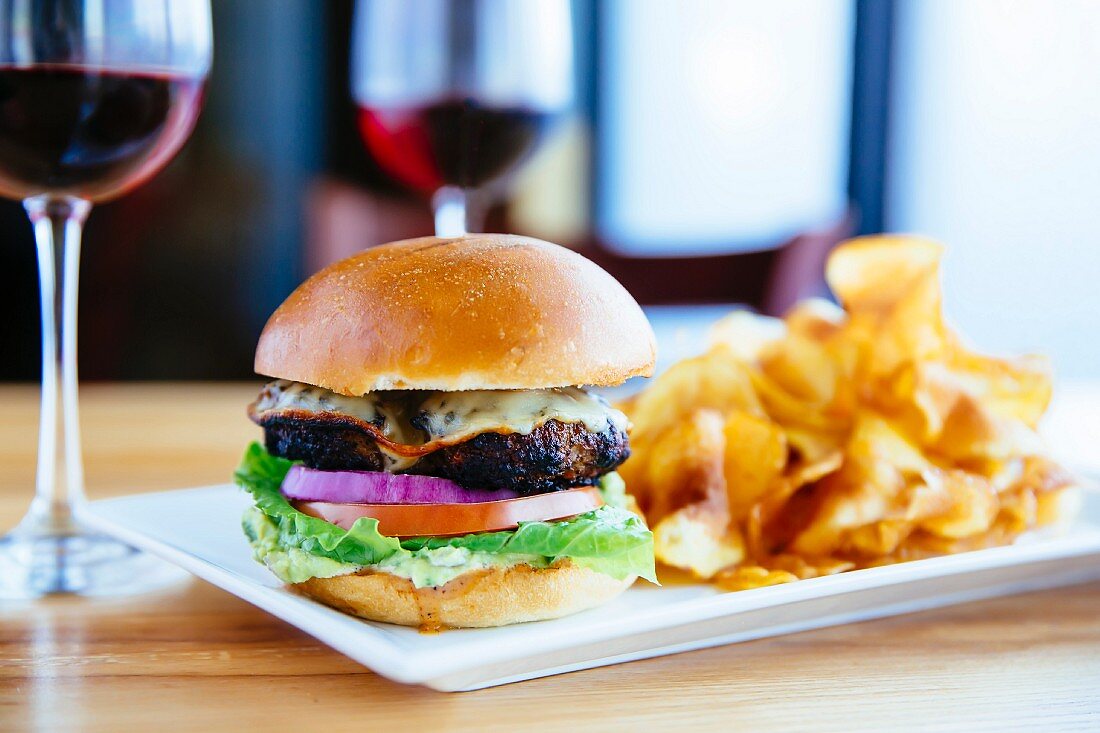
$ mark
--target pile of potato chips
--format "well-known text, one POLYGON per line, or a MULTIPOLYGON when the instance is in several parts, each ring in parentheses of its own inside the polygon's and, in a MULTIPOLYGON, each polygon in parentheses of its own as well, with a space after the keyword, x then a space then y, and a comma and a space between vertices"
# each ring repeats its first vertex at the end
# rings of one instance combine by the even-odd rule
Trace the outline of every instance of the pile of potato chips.
POLYGON ((916 237, 884 236, 855 239, 838 246, 828 261, 825 277, 843 308, 818 299, 799 304, 780 321, 737 311, 716 325, 707 354, 678 363, 621 406, 633 422, 631 459, 619 469, 654 530, 657 559, 730 589, 751 588, 859 568, 1008 543, 1024 531, 1071 517, 1080 498, 1073 477, 1046 457, 1035 428, 1052 395, 1048 362, 1040 358, 997 359, 970 353, 944 324, 939 281, 940 244, 916 237))

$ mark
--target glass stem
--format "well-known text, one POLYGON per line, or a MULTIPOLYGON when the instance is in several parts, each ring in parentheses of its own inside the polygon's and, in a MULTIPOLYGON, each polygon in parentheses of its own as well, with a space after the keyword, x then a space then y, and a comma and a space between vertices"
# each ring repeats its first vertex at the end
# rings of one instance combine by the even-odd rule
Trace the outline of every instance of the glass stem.
POLYGON ((43 195, 26 199, 24 205, 33 225, 36 241, 40 283, 42 350, 42 383, 36 492, 30 510, 19 527, 35 532, 62 535, 75 532, 73 509, 85 500, 78 411, 77 326, 78 285, 82 228, 91 207, 89 202, 78 198, 43 195))
POLYGON ((454 237, 461 236, 467 233, 467 194, 464 189, 454 186, 443 186, 433 195, 432 204, 434 213, 435 231, 436 236, 443 237, 454 237))

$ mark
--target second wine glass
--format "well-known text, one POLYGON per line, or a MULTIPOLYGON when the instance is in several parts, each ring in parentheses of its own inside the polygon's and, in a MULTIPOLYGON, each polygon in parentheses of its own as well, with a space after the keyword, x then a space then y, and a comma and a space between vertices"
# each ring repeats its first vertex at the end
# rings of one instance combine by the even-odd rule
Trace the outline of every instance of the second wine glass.
POLYGON ((573 101, 573 51, 569 0, 359 0, 356 7, 352 45, 351 89, 359 109, 359 128, 368 150, 381 168, 405 185, 431 196, 437 236, 456 236, 481 226, 473 201, 476 196, 492 197, 545 137, 557 119, 570 109, 573 101))

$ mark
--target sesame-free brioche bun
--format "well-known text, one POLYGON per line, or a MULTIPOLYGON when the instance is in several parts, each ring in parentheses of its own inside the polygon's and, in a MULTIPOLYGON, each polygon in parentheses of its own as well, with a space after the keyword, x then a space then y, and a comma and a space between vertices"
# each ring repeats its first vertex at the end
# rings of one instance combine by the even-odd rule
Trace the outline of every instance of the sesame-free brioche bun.
POLYGON ((532 238, 498 234, 473 234, 455 238, 424 237, 371 248, 321 270, 296 289, 270 318, 260 337, 254 367, 259 374, 311 384, 352 396, 385 389, 467 390, 472 389, 518 389, 618 384, 635 375, 651 376, 655 359, 655 337, 638 304, 617 281, 593 262, 568 249, 532 238))
POLYGON ((411 581, 385 572, 369 572, 325 578, 312 578, 294 586, 300 593, 340 610, 366 619, 403 625, 436 628, 489 627, 556 618, 596 607, 618 596, 634 582, 634 576, 621 580, 575 565, 566 560, 540 570, 523 564, 503 569, 496 568, 469 572, 438 588, 415 589, 411 581))

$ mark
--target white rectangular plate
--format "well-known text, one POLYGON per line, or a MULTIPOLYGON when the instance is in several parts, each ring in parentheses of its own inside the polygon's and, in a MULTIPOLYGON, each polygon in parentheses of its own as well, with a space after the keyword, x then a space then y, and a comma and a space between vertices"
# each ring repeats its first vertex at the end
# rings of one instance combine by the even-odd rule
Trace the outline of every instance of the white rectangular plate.
POLYGON ((482 630, 453 630, 427 636, 407 628, 356 619, 290 592, 252 558, 238 521, 250 498, 231 485, 130 496, 93 502, 84 509, 82 517, 99 529, 160 556, 287 621, 380 674, 394 680, 449 691, 469 690, 598 666, 898 614, 1011 593, 1100 579, 1100 501, 1089 495, 1081 518, 1069 533, 1056 537, 1019 542, 1015 545, 871 569, 735 593, 721 593, 703 584, 655 587, 642 581, 609 605, 563 619, 482 630))

